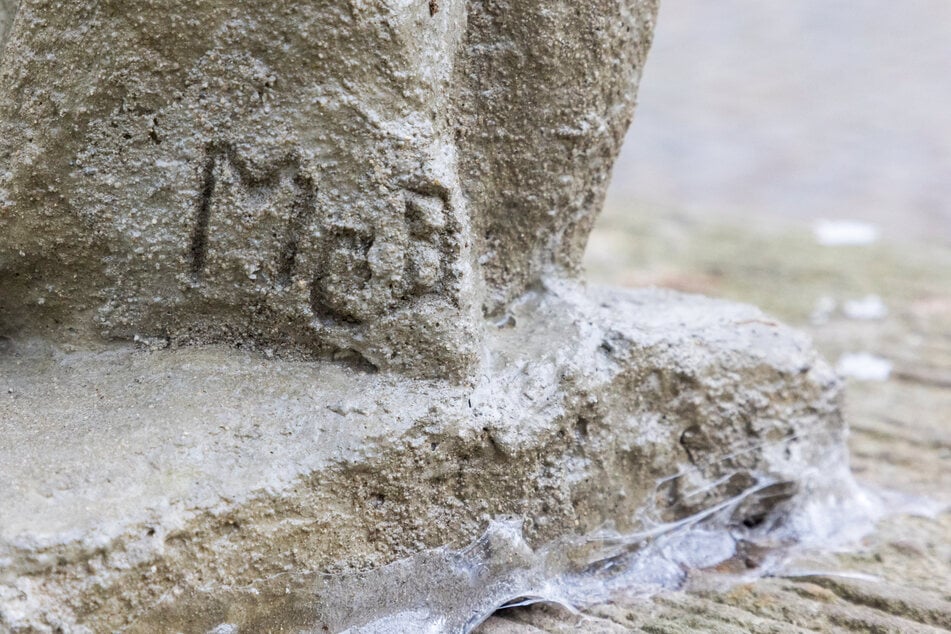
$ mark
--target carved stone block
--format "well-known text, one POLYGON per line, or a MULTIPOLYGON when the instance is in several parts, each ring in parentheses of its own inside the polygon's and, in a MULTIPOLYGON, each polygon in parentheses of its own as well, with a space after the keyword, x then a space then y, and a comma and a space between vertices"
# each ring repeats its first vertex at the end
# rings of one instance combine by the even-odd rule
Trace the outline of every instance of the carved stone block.
POLYGON ((0 330, 9 334, 159 340, 172 344, 221 342, 313 357, 347 359, 363 367, 399 370, 417 376, 461 378, 472 375, 478 365, 486 315, 493 316, 544 276, 573 275, 633 105, 633 94, 652 28, 654 0, 500 1, 198 2, 150 0, 131 7, 121 2, 25 0, 6 4, 0 85, 0 330))

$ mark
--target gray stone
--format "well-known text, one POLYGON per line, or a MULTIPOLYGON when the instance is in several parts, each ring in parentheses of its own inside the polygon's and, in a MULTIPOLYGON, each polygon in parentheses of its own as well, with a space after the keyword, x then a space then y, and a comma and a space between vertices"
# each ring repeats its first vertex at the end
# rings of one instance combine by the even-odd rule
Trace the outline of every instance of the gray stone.
MULTIPOLYGON (((841 495, 847 476, 836 376, 803 338, 752 308, 667 292, 586 290, 577 280, 579 260, 631 110, 657 7, 653 0, 536 1, 390 0, 233 2, 25 0, 0 4, 4 48, 0 71, 0 617, 0 626, 17 632, 256 631, 346 626, 377 611, 384 624, 427 620, 411 608, 403 621, 372 593, 350 602, 318 590, 321 581, 444 546, 464 547, 502 516, 522 517, 525 539, 486 541, 490 575, 530 560, 531 549, 613 524, 621 532, 690 516, 742 494, 734 524, 781 517, 788 503, 815 495, 841 495)), ((400 594, 432 589, 444 603, 475 604, 422 568, 401 577, 400 594)))
POLYGON ((0 82, 0 330, 49 337, 163 338, 174 344, 218 342, 261 346, 424 376, 471 377, 478 365, 483 313, 496 314, 545 274, 575 271, 634 104, 634 90, 650 40, 656 0, 466 2, 459 0, 222 3, 148 0, 129 8, 122 2, 23 1, 6 45, 0 82))
POLYGON ((2 58, 2 48, 6 41, 7 34, 9 33, 19 0, 0 0, 0 58, 2 58))
MULTIPOLYGON (((337 364, 269 360, 262 355, 212 347, 142 352, 124 347, 65 352, 41 343, 15 343, 0 364, 0 438, 0 496, 5 502, 0 528, 0 623, 17 631, 49 631, 59 623, 67 631, 207 631, 224 622, 259 631, 276 623, 317 624, 314 573, 338 573, 382 565, 431 546, 462 546, 477 538, 491 518, 522 516, 528 543, 537 547, 566 534, 589 533, 610 520, 620 532, 636 529, 647 515, 659 521, 675 520, 728 499, 758 481, 791 482, 797 496, 823 495, 836 487, 845 461, 836 376, 803 339, 749 307, 663 291, 590 291, 567 285, 530 293, 488 338, 487 372, 473 388, 442 381, 406 381, 384 373, 368 374, 337 364)), ((768 508, 740 512, 781 512, 789 497, 767 500, 768 508)))

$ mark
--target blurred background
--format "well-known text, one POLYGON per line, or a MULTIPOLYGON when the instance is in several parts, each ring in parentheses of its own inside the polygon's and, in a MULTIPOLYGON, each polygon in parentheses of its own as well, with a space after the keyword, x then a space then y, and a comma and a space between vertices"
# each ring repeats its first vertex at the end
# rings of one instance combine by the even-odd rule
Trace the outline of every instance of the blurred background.
POLYGON ((632 287, 656 285, 754 303, 779 318, 810 332, 820 349, 848 381, 847 412, 852 428, 853 468, 864 480, 951 503, 951 3, 947 0, 662 0, 654 44, 644 73, 635 120, 616 168, 606 208, 591 239, 586 262, 591 281, 632 287))
POLYGON ((951 2, 943 0, 662 0, 656 39, 644 75, 635 122, 616 173, 612 205, 660 205, 693 212, 766 214, 800 223, 826 218, 851 218, 875 222, 886 236, 898 239, 921 238, 951 245, 951 2))

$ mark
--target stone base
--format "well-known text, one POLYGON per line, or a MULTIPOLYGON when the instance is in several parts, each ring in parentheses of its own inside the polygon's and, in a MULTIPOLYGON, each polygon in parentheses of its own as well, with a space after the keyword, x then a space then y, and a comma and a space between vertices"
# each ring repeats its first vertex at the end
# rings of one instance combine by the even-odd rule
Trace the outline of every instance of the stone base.
POLYGON ((207 631, 224 622, 264 632, 280 610, 285 631, 321 625, 313 592, 281 587, 284 598, 263 600, 258 585, 298 573, 338 573, 379 566, 431 547, 472 543, 496 517, 519 516, 531 546, 612 524, 620 531, 636 530, 647 520, 670 521, 701 511, 765 479, 790 483, 789 494, 744 507, 755 524, 776 505, 823 489, 846 462, 837 378, 801 335, 778 324, 751 307, 665 291, 586 290, 559 282, 522 300, 489 336, 482 378, 470 386, 373 374, 334 363, 290 361, 224 348, 62 350, 34 341, 7 341, 0 360, 0 626, 16 632, 207 631))

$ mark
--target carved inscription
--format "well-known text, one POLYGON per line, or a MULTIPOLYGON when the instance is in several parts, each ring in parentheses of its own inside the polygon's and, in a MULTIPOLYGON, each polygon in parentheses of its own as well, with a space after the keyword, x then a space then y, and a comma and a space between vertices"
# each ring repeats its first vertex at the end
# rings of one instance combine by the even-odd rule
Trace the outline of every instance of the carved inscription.
POLYGON ((210 146, 201 166, 199 199, 196 205, 188 257, 192 287, 207 299, 233 303, 237 295, 246 300, 286 304, 300 297, 314 317, 346 323, 363 323, 424 295, 445 292, 452 274, 450 264, 454 231, 448 213, 447 196, 441 187, 430 184, 417 188, 396 190, 379 204, 390 215, 381 221, 379 212, 363 219, 347 209, 335 209, 333 200, 321 194, 317 180, 304 169, 296 156, 262 167, 243 159, 231 146, 210 146))

